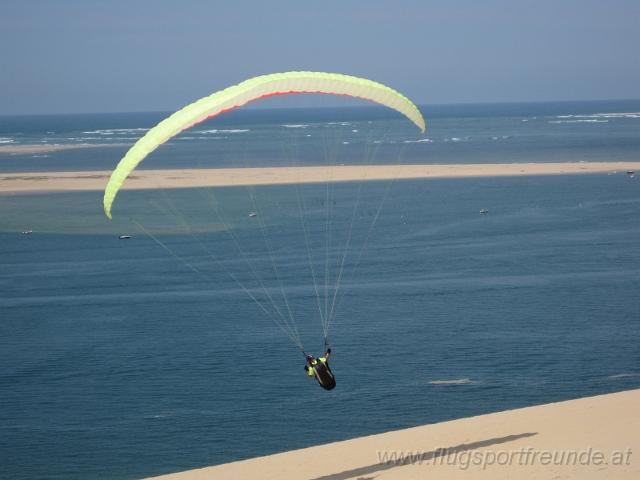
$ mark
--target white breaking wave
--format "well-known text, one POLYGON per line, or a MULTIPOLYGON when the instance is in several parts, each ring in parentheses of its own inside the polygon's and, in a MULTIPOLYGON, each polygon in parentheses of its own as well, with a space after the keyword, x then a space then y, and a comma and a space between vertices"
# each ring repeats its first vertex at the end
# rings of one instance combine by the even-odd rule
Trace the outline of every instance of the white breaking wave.
MULTIPOLYGON (((433 143, 433 140, 428 138, 423 138, 425 139, 411 140, 406 140, 402 142, 408 144, 411 143, 433 143)), ((374 143, 376 143, 375 141, 374 143)))
POLYGON ((470 137, 462 137, 464 138, 458 137, 452 137, 450 138, 446 138, 442 141, 446 142, 450 142, 448 141, 455 142, 465 142, 470 140, 470 137))
POLYGON ((607 378, 610 379, 616 379, 632 377, 640 376, 640 374, 638 373, 620 373, 622 374, 617 374, 608 376, 607 378))
POLYGON ((118 138, 110 137, 106 137, 108 138, 102 137, 65 137, 66 140, 72 141, 85 142, 90 140, 105 141, 109 140, 110 141, 119 141, 131 139, 136 141, 139 137, 116 137, 118 138))
POLYGON ((307 128, 310 126, 306 124, 284 124, 283 127, 288 128, 307 128))
POLYGON ((601 120, 597 119, 576 119, 574 120, 556 120, 550 121, 547 123, 554 124, 559 124, 580 123, 607 123, 610 121, 606 119, 601 120))
POLYGON ((607 119, 616 118, 640 118, 640 112, 611 112, 609 113, 580 114, 557 115, 556 118, 565 119, 575 118, 578 119, 594 119, 603 118, 607 119))
POLYGON ((0 144, 14 143, 14 139, 6 137, 0 137, 0 144))
POLYGON ((249 129, 212 129, 208 130, 204 130, 196 131, 196 133, 206 134, 229 133, 243 133, 248 132, 251 130, 249 129))
POLYGON ((90 131, 85 131, 81 133, 85 134, 95 134, 104 135, 123 134, 137 132, 148 131, 150 128, 118 128, 114 129, 102 129, 90 131))
POLYGON ((467 378, 460 378, 462 379, 440 380, 433 380, 428 382, 429 384, 434 385, 465 385, 474 383, 471 379, 467 378))
POLYGON ((221 140, 229 138, 230 137, 224 136, 214 136, 216 137, 210 136, 179 136, 181 137, 176 137, 176 140, 206 140, 210 141, 217 140, 221 140))

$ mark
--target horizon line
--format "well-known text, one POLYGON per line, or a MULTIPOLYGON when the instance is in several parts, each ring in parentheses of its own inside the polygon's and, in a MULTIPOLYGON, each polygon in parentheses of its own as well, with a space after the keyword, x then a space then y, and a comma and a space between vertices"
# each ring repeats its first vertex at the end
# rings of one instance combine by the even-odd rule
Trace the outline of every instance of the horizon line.
MULTIPOLYGON (((493 105, 544 104, 563 103, 587 103, 610 102, 640 102, 640 97, 638 98, 620 98, 577 100, 528 100, 506 101, 483 101, 428 103, 415 103, 420 108, 451 106, 470 106, 493 105)), ((41 116, 62 116, 85 115, 108 115, 131 114, 161 114, 170 113, 176 110, 125 110, 121 111, 94 111, 72 112, 26 113, 0 113, 0 117, 41 116)), ((324 110, 335 109, 384 108, 374 104, 357 104, 359 105, 311 106, 265 107, 257 105, 250 105, 244 108, 243 111, 274 111, 278 110, 282 111, 315 109, 324 110)))

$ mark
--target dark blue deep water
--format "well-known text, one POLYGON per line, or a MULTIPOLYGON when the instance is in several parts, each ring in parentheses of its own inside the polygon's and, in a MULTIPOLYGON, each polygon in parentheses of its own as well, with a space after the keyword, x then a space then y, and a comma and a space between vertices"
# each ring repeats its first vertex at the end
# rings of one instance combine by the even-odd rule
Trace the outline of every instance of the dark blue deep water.
MULTIPOLYGON (((640 219, 639 178, 613 172, 608 174, 541 177, 347 183, 333 186, 328 197, 325 185, 122 192, 113 223, 101 216, 101 192, 3 195, 0 203, 0 478, 135 478, 210 465, 384 431, 501 410, 640 387, 640 219), (330 304, 343 257, 344 266, 331 338, 338 388, 327 393, 305 377, 301 353, 241 287, 245 287, 273 315, 267 295, 285 312, 283 290, 305 347, 315 353, 323 348, 320 315, 324 307, 326 282, 330 304), (125 232, 132 240, 117 240, 125 232)), ((272 154, 278 160, 273 131, 295 130, 302 163, 314 163, 313 149, 298 143, 331 121, 347 130, 331 143, 357 150, 359 133, 386 130, 382 142, 392 142, 374 157, 380 164, 401 146, 412 161, 447 162, 594 160, 638 159, 640 147, 638 103, 452 107, 433 112, 430 132, 423 138, 375 110, 325 112, 325 118, 302 112, 255 112, 253 117, 195 127, 207 139, 176 140, 148 161, 147 167, 210 166, 212 148, 230 161, 240 151, 251 165, 272 154)), ((155 114, 114 116, 1 118, 0 136, 15 143, 33 143, 47 135, 133 138, 157 119, 155 114)), ((126 148, 114 147, 60 152, 45 157, 0 155, 1 171, 111 169, 126 148)))

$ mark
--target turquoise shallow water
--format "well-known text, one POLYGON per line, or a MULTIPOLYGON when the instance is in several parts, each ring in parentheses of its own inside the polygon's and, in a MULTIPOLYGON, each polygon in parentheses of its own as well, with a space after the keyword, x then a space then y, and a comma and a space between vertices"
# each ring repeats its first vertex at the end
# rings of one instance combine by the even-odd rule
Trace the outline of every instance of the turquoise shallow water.
MULTIPOLYGON (((321 330, 295 187, 230 188, 217 191, 213 200, 208 191, 124 192, 114 224, 101 217, 99 192, 3 196, 0 203, 0 385, 0 454, 4 478, 133 478, 208 465, 399 428, 506 409, 640 387, 640 317, 639 181, 621 173, 609 175, 385 182, 365 184, 356 196, 357 184, 343 184, 332 191, 330 270, 334 275, 354 217, 341 298, 331 337, 338 388, 325 393, 305 377, 300 353, 231 278, 231 274, 260 298, 263 293, 248 267, 246 258, 275 299, 283 287, 308 350, 322 349, 321 330), (381 201, 385 200, 358 267, 353 269, 381 201), (131 222, 137 221, 179 257, 172 256, 131 222), (223 206, 223 222, 204 204, 223 206), (470 379, 459 385, 436 385, 433 381, 470 379), (263 223, 272 247, 265 250, 260 227, 263 223), (181 226, 183 218, 198 233, 194 238, 181 226), (246 216, 257 205, 260 224, 246 216), (116 239, 122 232, 135 236, 127 242, 116 239), (34 228, 34 235, 20 235, 21 228, 34 228), (269 251, 280 268, 275 276, 269 251)), ((304 199, 312 262, 320 280, 325 264, 324 186, 302 186, 299 191, 304 199)))

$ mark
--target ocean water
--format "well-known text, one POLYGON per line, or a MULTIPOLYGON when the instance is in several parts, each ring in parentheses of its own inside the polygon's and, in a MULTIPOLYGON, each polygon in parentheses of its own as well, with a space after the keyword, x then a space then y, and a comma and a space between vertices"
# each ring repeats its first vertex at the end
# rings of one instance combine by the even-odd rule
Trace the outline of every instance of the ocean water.
MULTIPOLYGON (((198 125, 175 138, 154 153, 152 161, 144 162, 140 168, 164 168, 232 166, 239 162, 239 155, 248 164, 282 165, 283 139, 295 137, 301 165, 325 162, 324 150, 329 130, 331 143, 339 143, 341 156, 346 163, 356 162, 366 146, 376 142, 377 156, 372 161, 385 164, 403 146, 403 161, 407 163, 486 163, 580 161, 617 161, 636 160, 640 145, 640 100, 601 102, 564 102, 529 104, 463 105, 421 106, 427 125, 427 133, 420 136, 412 124, 398 114, 374 107, 261 110, 240 110, 198 125)), ((109 148, 75 150, 23 155, 1 155, 0 172, 63 170, 110 170, 132 143, 169 113, 150 113, 40 116, 0 116, 0 145, 43 144, 84 144, 113 145, 109 148)))
MULTIPOLYGON (((0 478, 135 478, 204 466, 390 430, 507 409, 640 387, 640 300, 636 292, 640 279, 640 183, 624 172, 544 177, 393 181, 316 185, 122 192, 112 223, 102 217, 100 192, 6 195, 0 198, 0 478), (282 313, 290 308, 305 348, 316 354, 323 348, 321 315, 332 300, 341 267, 343 272, 330 337, 338 388, 326 393, 304 375, 302 355, 270 316, 278 318, 268 296, 282 313)), ((329 148, 333 163, 419 161, 430 162, 637 160, 640 147, 639 102, 425 107, 430 130, 424 137, 377 109, 302 111, 256 111, 195 127, 149 158, 146 168, 189 166, 322 163, 329 148)), ((0 118, 0 142, 25 143, 130 143, 161 117, 156 114, 0 118)), ((0 155, 0 171, 111 169, 127 147, 107 147, 33 155, 0 155)))

